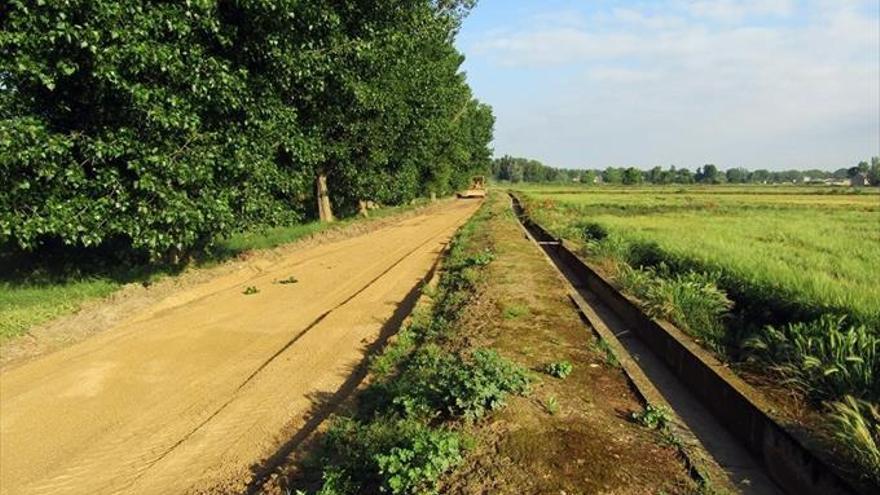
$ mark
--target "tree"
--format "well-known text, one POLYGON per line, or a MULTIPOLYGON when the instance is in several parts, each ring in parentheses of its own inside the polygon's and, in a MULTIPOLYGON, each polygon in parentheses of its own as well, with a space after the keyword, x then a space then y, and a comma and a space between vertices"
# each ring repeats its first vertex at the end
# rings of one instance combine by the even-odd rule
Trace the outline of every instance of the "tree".
POLYGON ((611 184, 618 184, 623 182, 623 169, 612 167, 608 167, 602 174, 603 182, 611 184))
POLYGON ((733 168, 726 171, 726 179, 728 183, 743 183, 747 182, 749 177, 749 171, 743 168, 733 168))
POLYGON ((749 174, 749 182, 760 183, 764 183, 769 182, 771 178, 771 174, 768 170, 764 169, 759 169, 754 171, 749 174))
POLYGON ((633 167, 628 167, 623 173, 623 183, 629 185, 641 184, 643 181, 643 176, 642 171, 638 169, 633 167))
POLYGON ((675 176, 675 182, 682 184, 690 184, 695 182, 695 178, 693 173, 689 169, 685 168, 681 168, 676 171, 675 176))
POLYGON ((325 176, 333 209, 343 214, 354 212, 361 198, 397 205, 429 191, 448 193, 465 184, 472 172, 489 167, 493 119, 490 108, 474 99, 461 71, 462 56, 454 49, 454 34, 472 1, 320 2, 269 0, 258 2, 143 2, 136 0, 95 0, 88 2, 15 2, 1 8, 3 19, 0 47, 0 165, 5 180, 0 189, 0 243, 31 251, 50 244, 85 247, 107 244, 156 258, 202 248, 215 237, 252 226, 296 223, 316 214, 316 179, 325 176))
POLYGON ((698 169, 695 177, 697 182, 708 184, 716 184, 720 183, 720 173, 717 167, 713 164, 707 164, 698 169))
POLYGON ((580 176, 580 182, 586 184, 594 184, 598 176, 596 172, 592 170, 585 170, 580 176))
POLYGON ((871 157, 871 163, 867 173, 870 184, 876 186, 880 185, 880 157, 871 157))

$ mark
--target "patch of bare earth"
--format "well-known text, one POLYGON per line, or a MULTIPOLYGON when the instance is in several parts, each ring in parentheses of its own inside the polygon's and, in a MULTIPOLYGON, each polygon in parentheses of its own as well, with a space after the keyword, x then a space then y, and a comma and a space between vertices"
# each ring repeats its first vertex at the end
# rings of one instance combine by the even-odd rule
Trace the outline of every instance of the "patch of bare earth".
POLYGON ((536 493, 571 494, 587 493, 620 494, 692 493, 695 488, 674 448, 663 442, 659 435, 630 421, 630 414, 643 408, 619 368, 606 362, 606 357, 568 299, 561 278, 519 228, 504 198, 496 196, 491 204, 495 214, 482 236, 495 247, 496 259, 488 267, 488 277, 462 321, 458 345, 491 347, 535 371, 540 378, 529 397, 511 398, 506 409, 467 429, 476 442, 464 465, 449 477, 439 491, 454 494, 523 494, 536 493), (540 372, 546 364, 564 360, 573 364, 573 372, 564 380, 540 372))

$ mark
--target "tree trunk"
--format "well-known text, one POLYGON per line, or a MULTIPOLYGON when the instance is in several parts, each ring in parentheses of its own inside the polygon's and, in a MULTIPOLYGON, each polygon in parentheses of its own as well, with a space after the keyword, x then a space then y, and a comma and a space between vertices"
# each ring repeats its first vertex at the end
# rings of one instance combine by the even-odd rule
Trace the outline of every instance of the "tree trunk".
POLYGON ((316 193, 318 204, 319 219, 323 222, 333 222, 334 218, 332 212, 328 189, 327 185, 326 174, 322 172, 318 174, 316 181, 316 193))

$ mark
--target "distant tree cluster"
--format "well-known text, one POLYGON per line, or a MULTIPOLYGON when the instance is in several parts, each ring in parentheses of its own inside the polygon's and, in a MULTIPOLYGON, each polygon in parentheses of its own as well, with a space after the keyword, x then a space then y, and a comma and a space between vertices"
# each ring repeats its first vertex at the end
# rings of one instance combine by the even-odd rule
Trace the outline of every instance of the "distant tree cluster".
POLYGON ((645 183, 656 184, 716 184, 729 183, 733 184, 762 183, 805 183, 832 180, 844 181, 864 173, 870 185, 880 185, 880 158, 874 156, 869 162, 863 161, 852 167, 839 169, 832 172, 817 169, 801 170, 772 171, 764 169, 749 170, 745 168, 739 167, 722 170, 714 164, 707 164, 694 170, 672 166, 665 168, 658 166, 645 170, 634 167, 608 167, 603 170, 582 170, 550 167, 535 160, 505 156, 492 161, 490 172, 496 180, 515 182, 533 182, 537 183, 564 182, 601 183, 633 185, 645 183))
POLYGON ((557 182, 567 182, 576 181, 593 182, 597 172, 590 170, 565 169, 548 166, 536 160, 506 156, 494 159, 491 163, 489 173, 496 180, 514 182, 546 183, 557 182))

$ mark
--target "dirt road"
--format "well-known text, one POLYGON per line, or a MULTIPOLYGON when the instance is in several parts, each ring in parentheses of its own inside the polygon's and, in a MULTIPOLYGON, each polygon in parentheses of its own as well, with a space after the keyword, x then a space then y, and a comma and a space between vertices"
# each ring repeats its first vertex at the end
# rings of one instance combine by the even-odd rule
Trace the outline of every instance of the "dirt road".
POLYGON ((477 202, 458 201, 430 214, 422 214, 368 234, 299 251, 273 263, 242 270, 178 293, 106 332, 68 348, 4 372, 0 378, 0 494, 126 493, 155 494, 239 491, 257 469, 284 444, 303 435, 332 399, 353 384, 352 376, 368 351, 403 315, 403 305, 430 270, 453 233, 476 209, 477 202), (255 295, 242 294, 250 285, 259 289, 255 295), (298 283, 275 283, 293 276, 298 283))

